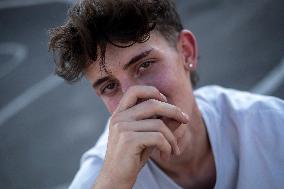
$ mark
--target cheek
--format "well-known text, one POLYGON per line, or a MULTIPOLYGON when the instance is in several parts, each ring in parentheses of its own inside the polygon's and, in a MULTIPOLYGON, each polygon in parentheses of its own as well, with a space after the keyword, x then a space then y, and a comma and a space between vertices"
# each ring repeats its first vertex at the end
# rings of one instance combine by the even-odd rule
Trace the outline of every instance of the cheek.
POLYGON ((162 93, 167 96, 170 96, 169 92, 174 92, 176 89, 177 79, 174 75, 173 77, 173 73, 170 72, 165 70, 162 70, 152 75, 150 78, 146 79, 145 78, 145 83, 148 85, 154 86, 155 87, 162 93))
POLYGON ((120 99, 119 97, 115 97, 111 98, 106 98, 102 99, 108 111, 112 114, 115 110, 117 107, 119 103, 120 99))

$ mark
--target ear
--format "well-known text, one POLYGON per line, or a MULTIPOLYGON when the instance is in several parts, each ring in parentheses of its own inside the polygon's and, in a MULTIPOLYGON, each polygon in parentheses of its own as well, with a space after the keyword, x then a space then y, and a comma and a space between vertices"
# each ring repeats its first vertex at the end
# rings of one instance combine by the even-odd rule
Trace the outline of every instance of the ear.
POLYGON ((190 71, 192 70, 196 70, 197 65, 197 61, 198 53, 196 41, 195 37, 192 32, 191 32, 188 30, 182 30, 179 35, 178 38, 177 48, 181 55, 182 56, 183 62, 185 69, 190 71))

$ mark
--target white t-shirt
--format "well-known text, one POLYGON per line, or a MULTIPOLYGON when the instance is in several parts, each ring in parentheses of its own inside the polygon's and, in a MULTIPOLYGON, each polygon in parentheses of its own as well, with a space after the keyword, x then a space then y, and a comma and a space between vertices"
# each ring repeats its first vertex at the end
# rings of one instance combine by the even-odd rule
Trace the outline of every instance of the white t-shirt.
MULTIPOLYGON (((270 188, 277 189, 284 188, 284 101, 274 97, 269 97, 242 92, 230 89, 226 89, 216 86, 209 86, 198 89, 194 93, 198 106, 205 122, 213 152, 217 174, 215 189, 263 189, 270 188)), ((108 133, 107 127, 95 146, 84 154, 81 160, 81 166, 72 183, 69 189, 90 189, 93 185, 102 165, 106 150, 108 133)), ((153 161, 149 160, 140 172, 133 188, 136 189, 182 189, 157 167, 153 161)))

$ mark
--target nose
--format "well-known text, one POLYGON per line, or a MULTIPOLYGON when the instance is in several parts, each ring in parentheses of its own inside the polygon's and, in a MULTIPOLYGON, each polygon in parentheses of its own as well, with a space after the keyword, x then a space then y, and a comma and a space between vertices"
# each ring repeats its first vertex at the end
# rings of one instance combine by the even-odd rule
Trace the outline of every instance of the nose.
POLYGON ((133 79, 126 78, 128 79, 124 79, 120 84, 121 86, 121 90, 123 94, 127 91, 129 87, 136 85, 140 85, 142 84, 138 81, 133 79))

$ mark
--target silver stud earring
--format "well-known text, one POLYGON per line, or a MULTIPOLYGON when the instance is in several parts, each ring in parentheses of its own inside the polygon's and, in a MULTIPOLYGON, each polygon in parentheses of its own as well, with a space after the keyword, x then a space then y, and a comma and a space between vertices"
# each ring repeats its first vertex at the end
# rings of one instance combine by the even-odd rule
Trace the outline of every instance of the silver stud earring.
POLYGON ((191 62, 189 65, 189 68, 192 68, 193 66, 193 64, 191 62))

